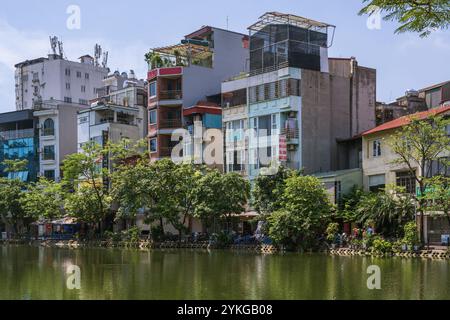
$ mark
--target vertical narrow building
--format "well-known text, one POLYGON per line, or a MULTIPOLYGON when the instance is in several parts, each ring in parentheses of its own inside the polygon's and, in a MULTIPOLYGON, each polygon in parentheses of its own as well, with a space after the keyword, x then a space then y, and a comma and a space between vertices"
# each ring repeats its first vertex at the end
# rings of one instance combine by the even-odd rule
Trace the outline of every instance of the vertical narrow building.
POLYGON ((176 129, 189 127, 193 125, 194 115, 202 115, 202 121, 209 121, 213 127, 221 126, 212 123, 218 114, 219 99, 221 88, 221 83, 230 77, 247 69, 248 53, 248 36, 242 34, 213 27, 207 26, 184 37, 181 43, 171 46, 153 49, 148 55, 149 69, 148 75, 149 113, 149 149, 152 161, 167 157, 171 157, 173 149, 180 141, 172 141, 172 135, 176 129))
POLYGON ((246 75, 240 75, 222 84, 223 116, 223 128, 228 131, 225 145, 226 171, 239 171, 253 180, 265 169, 280 164, 293 169, 303 170, 308 174, 348 168, 349 163, 338 163, 338 141, 349 139, 373 126, 375 117, 376 74, 373 69, 359 67, 355 59, 336 61, 328 58, 328 49, 333 41, 335 26, 290 14, 270 12, 263 15, 256 23, 249 27, 250 35, 250 72, 246 75), (239 133, 245 131, 245 136, 239 133))

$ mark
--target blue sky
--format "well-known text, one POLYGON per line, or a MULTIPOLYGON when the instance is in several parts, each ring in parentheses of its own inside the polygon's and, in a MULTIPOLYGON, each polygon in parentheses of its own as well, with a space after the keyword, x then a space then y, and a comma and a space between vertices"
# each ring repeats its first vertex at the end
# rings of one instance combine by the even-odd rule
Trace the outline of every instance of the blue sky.
POLYGON ((406 89, 419 88, 450 79, 450 31, 439 31, 424 40, 413 34, 394 35, 396 24, 382 21, 381 30, 369 30, 366 25, 367 18, 357 16, 363 0, 190 0, 153 1, 149 0, 108 1, 104 0, 44 0, 38 1, 16 0, 3 3, 0 15, 0 112, 14 110, 14 64, 22 60, 45 56, 50 50, 48 35, 56 35, 64 41, 66 54, 71 61, 86 53, 93 54, 94 43, 99 43, 110 52, 110 69, 124 71, 134 69, 139 77, 145 77, 146 65, 142 57, 149 48, 177 43, 183 36, 205 25, 226 28, 228 15, 230 30, 247 33, 247 27, 266 11, 277 11, 295 14, 332 24, 337 26, 334 44, 330 51, 330 57, 356 57, 361 65, 376 68, 378 73, 377 99, 381 101, 390 101, 403 94, 406 89), (81 30, 66 29, 67 10, 68 5, 78 5, 81 10, 81 30))

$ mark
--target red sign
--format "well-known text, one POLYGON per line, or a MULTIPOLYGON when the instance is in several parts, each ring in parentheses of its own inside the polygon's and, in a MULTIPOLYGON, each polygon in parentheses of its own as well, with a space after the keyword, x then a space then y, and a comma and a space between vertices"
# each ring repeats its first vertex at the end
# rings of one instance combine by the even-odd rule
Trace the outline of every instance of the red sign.
POLYGON ((147 79, 150 80, 151 80, 157 77, 158 75, 158 69, 153 69, 155 70, 152 70, 148 72, 148 75, 147 79))
POLYGON ((163 68, 159 69, 159 75, 177 75, 182 74, 183 70, 183 68, 181 67, 175 67, 173 68, 163 68))
POLYGON ((288 158, 287 147, 287 139, 285 135, 280 135, 279 140, 279 160, 283 162, 287 162, 288 158))

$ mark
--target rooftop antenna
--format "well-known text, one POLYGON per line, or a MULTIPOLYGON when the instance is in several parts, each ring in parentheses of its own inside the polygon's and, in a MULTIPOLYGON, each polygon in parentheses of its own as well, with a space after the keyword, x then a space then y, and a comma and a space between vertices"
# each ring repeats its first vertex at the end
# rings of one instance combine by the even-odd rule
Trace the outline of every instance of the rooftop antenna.
POLYGON ((94 62, 96 67, 98 67, 100 65, 99 61, 102 56, 102 49, 100 45, 98 44, 96 44, 95 47, 95 62, 94 62))
POLYGON ((109 52, 107 51, 103 53, 103 57, 102 66, 103 68, 107 68, 107 67, 109 52))
POLYGON ((229 30, 229 16, 227 16, 226 19, 226 29, 229 30))
POLYGON ((64 54, 63 43, 62 41, 58 41, 57 44, 58 44, 58 48, 59 54, 62 59, 64 58, 64 54))
POLYGON ((49 37, 52 51, 55 56, 56 54, 56 49, 58 45, 59 41, 58 43, 58 39, 55 35, 54 37, 51 36, 49 37))

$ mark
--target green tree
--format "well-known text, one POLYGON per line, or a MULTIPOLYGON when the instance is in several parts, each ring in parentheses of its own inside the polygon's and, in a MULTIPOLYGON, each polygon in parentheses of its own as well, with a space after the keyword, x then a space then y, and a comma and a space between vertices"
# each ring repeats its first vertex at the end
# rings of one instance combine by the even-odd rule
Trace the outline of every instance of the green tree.
POLYGON ((64 199, 64 193, 61 184, 41 178, 38 183, 29 186, 27 192, 24 193, 20 201, 26 214, 31 217, 38 217, 48 219, 52 219, 60 217, 63 215, 64 199))
POLYGON ((356 207, 356 212, 359 219, 357 222, 364 225, 368 222, 373 222, 378 233, 381 233, 386 236, 400 236, 404 225, 408 222, 414 220, 414 212, 415 212, 413 199, 410 195, 396 189, 391 190, 385 190, 385 192, 373 193, 364 194, 356 207))
MULTIPOLYGON (((138 213, 151 207, 152 193, 152 182, 154 171, 151 166, 149 159, 139 159, 131 165, 129 164, 122 164, 112 175, 112 187, 111 194, 118 206, 118 209, 116 219, 123 219, 129 221, 135 220, 138 213)), ((144 214, 148 214, 148 212, 144 212, 144 214)))
POLYGON ((384 19, 390 21, 396 21, 402 25, 396 29, 396 33, 413 32, 420 33, 421 38, 427 36, 433 31, 437 29, 446 30, 450 23, 450 2, 447 0, 364 0, 365 6, 359 13, 360 15, 367 14, 371 15, 378 10, 385 13, 384 19))
POLYGON ((82 152, 74 154, 68 155, 63 163, 63 170, 64 174, 62 183, 65 187, 74 191, 66 199, 65 204, 65 208, 69 214, 74 216, 87 223, 96 224, 101 228, 101 223, 110 213, 111 198, 108 191, 108 187, 104 183, 108 181, 110 174, 109 169, 102 166, 102 162, 108 155, 109 151, 93 141, 83 145, 82 152))
POLYGON ((298 174, 294 171, 284 167, 280 167, 275 175, 262 175, 258 176, 255 182, 254 186, 252 190, 252 195, 253 205, 256 210, 261 214, 266 215, 278 210, 281 208, 281 197, 284 191, 286 179, 293 175, 298 174))
MULTIPOLYGON (((195 213, 195 204, 198 197, 197 197, 199 190, 199 184, 203 175, 202 170, 197 169, 191 164, 178 164, 173 173, 177 182, 174 187, 173 194, 176 198, 179 215, 170 221, 174 227, 178 230, 180 238, 183 232, 187 231, 186 224, 190 218, 194 217, 195 213)), ((204 168, 199 168, 204 170, 204 168)))
POLYGON ((319 179, 309 176, 294 176, 286 179, 286 187, 282 196, 282 209, 274 213, 268 217, 269 235, 275 242, 284 245, 295 248, 300 247, 305 249, 316 245, 320 236, 324 233, 330 219, 333 208, 331 204, 327 193, 319 179))
MULTIPOLYGON (((443 160, 442 156, 445 152, 450 150, 450 138, 447 133, 446 128, 450 123, 450 119, 446 119, 440 116, 432 116, 425 119, 419 119, 411 117, 409 124, 403 127, 390 137, 388 142, 392 150, 396 157, 392 164, 407 168, 410 174, 416 181, 419 188, 420 195, 424 195, 428 186, 427 185, 428 177, 432 172, 432 164, 443 160)), ((424 238, 424 214, 426 207, 426 200, 423 196, 412 195, 418 204, 418 212, 420 215, 420 238, 422 242, 424 238)))
POLYGON ((351 190, 351 192, 343 196, 341 203, 339 206, 337 214, 339 218, 341 218, 344 222, 349 223, 353 223, 358 221, 358 215, 356 210, 359 203, 364 195, 364 191, 356 186, 351 190))
POLYGON ((438 175, 427 180, 427 190, 423 196, 421 196, 426 203, 427 210, 435 211, 440 212, 445 216, 450 227, 450 178, 442 175, 438 175))
POLYGON ((2 221, 6 225, 12 226, 15 233, 18 234, 20 230, 19 224, 24 221, 29 217, 23 208, 20 200, 24 192, 23 190, 25 186, 23 182, 17 179, 12 179, 0 178, 0 213, 2 221))
POLYGON ((204 176, 199 179, 199 184, 194 212, 196 217, 200 218, 204 221, 213 222, 224 218, 227 222, 227 228, 230 232, 232 218, 233 214, 240 214, 245 211, 245 207, 248 201, 250 194, 250 186, 249 182, 237 173, 231 173, 223 174, 215 170, 208 170, 204 176))
MULTIPOLYGON (((26 225, 30 218, 25 211, 20 201, 25 189, 25 183, 18 179, 12 179, 0 178, 0 213, 1 219, 5 225, 9 225, 13 227, 14 232, 18 234, 20 230, 19 226, 21 222, 26 225)), ((7 173, 14 173, 26 170, 28 164, 28 160, 5 160, 2 164, 4 168, 3 171, 7 173)))

